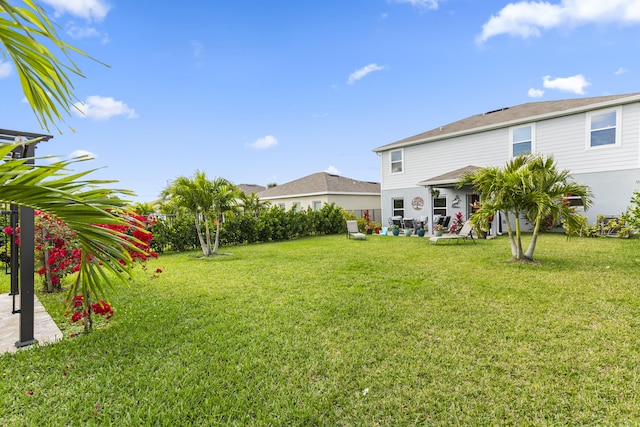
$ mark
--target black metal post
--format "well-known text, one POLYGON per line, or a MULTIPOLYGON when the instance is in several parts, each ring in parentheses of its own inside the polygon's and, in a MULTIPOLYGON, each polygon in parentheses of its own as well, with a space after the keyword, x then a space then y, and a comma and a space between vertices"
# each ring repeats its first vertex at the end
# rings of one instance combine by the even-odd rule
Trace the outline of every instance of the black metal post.
MULTIPOLYGON (((34 288, 34 272, 35 268, 34 255, 35 246, 34 241, 35 230, 34 209, 26 207, 20 207, 20 236, 21 236, 19 253, 20 259, 19 271, 20 281, 20 340, 16 343, 16 347, 23 347, 37 342, 34 337, 34 305, 35 301, 34 288)), ((35 144, 28 144, 24 146, 24 157, 30 158, 26 164, 34 164, 35 144)))
MULTIPOLYGON (((18 256, 19 252, 18 246, 15 239, 15 235, 13 235, 8 237, 10 241, 9 250, 10 257, 9 262, 11 284, 10 291, 10 295, 14 296, 19 294, 19 278, 18 274, 19 258, 18 256)), ((10 204, 10 227, 16 232, 18 224, 18 206, 14 204, 10 204)), ((15 312, 15 297, 14 299, 14 314, 15 312)))

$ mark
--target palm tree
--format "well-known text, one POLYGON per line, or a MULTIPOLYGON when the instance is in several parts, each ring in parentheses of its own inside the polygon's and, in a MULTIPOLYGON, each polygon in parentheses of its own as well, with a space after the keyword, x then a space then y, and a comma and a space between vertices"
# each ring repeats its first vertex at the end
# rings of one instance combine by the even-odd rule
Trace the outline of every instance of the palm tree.
POLYGON ((196 171, 193 178, 181 176, 172 182, 162 193, 163 200, 167 201, 176 207, 186 209, 193 215, 198 236, 204 256, 208 257, 217 253, 219 246, 220 228, 225 214, 234 212, 236 208, 236 200, 238 196, 238 188, 229 181, 223 178, 218 178, 213 181, 208 180, 204 172, 196 171), (216 229, 216 235, 213 250, 211 246, 210 219, 215 219, 216 229), (202 227, 203 223, 205 229, 203 234, 202 227))
POLYGON ((254 191, 249 194, 242 192, 240 195, 240 199, 239 206, 242 210, 243 214, 248 215, 252 215, 257 218, 258 218, 260 211, 269 207, 270 203, 269 201, 262 201, 254 191))
POLYGON ((40 6, 31 1, 25 1, 26 7, 13 6, 6 0, 0 0, 0 56, 6 56, 14 63, 25 96, 41 125, 48 130, 50 124, 55 125, 55 121, 64 121, 63 115, 69 115, 74 102, 78 100, 73 93, 73 86, 67 72, 84 78, 78 66, 71 60, 71 54, 76 53, 88 58, 87 54, 61 40, 52 24, 40 6), (54 47, 67 62, 62 61, 53 54, 49 48, 54 47))
POLYGON ((225 214, 236 212, 237 208, 238 188, 229 181, 223 178, 217 178, 213 183, 213 195, 212 212, 215 216, 216 228, 216 234, 214 246, 212 254, 216 254, 218 250, 221 225, 225 214))
MULTIPOLYGON (((126 221, 111 214, 109 210, 123 206, 125 202, 118 195, 131 196, 130 191, 103 189, 99 187, 115 181, 84 180, 91 171, 68 175, 68 165, 85 159, 55 162, 44 166, 35 166, 29 162, 35 159, 9 159, 0 163, 0 201, 41 210, 62 220, 75 232, 84 254, 77 279, 69 294, 82 293, 85 297, 85 304, 89 304, 89 292, 104 296, 103 282, 112 286, 109 271, 124 282, 131 274, 131 260, 128 250, 138 250, 122 236, 93 224, 127 225, 126 221)), ((0 0, 0 54, 13 62, 17 71, 25 97, 41 125, 47 129, 58 121, 64 121, 63 113, 68 115, 76 99, 68 72, 82 78, 82 73, 69 56, 73 53, 86 54, 61 40, 41 7, 31 1, 24 1, 25 7, 12 6, 7 0, 0 0), (50 48, 54 48, 66 61, 62 61, 51 52, 50 48)), ((8 143, 0 143, 0 158, 5 159, 19 145, 8 143)), ((27 143, 38 143, 34 140, 27 143)))
POLYGON ((505 215, 512 255, 516 259, 532 260, 542 221, 551 216, 555 222, 562 217, 570 226, 578 220, 565 200, 569 194, 582 198, 585 209, 591 204, 591 193, 587 186, 570 181, 570 172, 566 170, 559 171, 552 157, 545 157, 538 155, 521 155, 509 161, 504 168, 490 167, 478 170, 463 177, 459 183, 459 187, 465 184, 472 184, 475 190, 480 193, 480 207, 471 217, 472 223, 480 229, 496 211, 502 211, 505 215), (527 250, 523 250, 520 219, 523 215, 534 224, 533 235, 527 250), (515 231, 512 229, 510 215, 514 217, 515 231))
POLYGON ((563 217, 567 223, 570 229, 575 227, 577 219, 566 200, 568 195, 581 198, 583 206, 586 210, 591 204, 592 193, 586 185, 578 184, 570 180, 570 172, 566 170, 558 170, 552 157, 535 156, 529 159, 527 167, 531 174, 526 186, 529 190, 527 196, 527 214, 528 220, 534 223, 533 235, 528 248, 524 254, 525 258, 532 260, 542 222, 549 217, 555 223, 563 217))
POLYGON ((198 237, 204 256, 207 257, 212 254, 209 224, 210 224, 209 218, 214 202, 214 190, 213 183, 206 176, 204 172, 196 171, 193 178, 180 176, 173 181, 162 193, 163 200, 169 200, 173 206, 186 209, 193 215, 198 237), (204 234, 202 228, 203 223, 205 229, 204 234))
MULTIPOLYGON (((83 178, 93 171, 87 171, 69 175, 64 173, 72 163, 76 163, 84 160, 78 159, 55 162, 42 167, 27 163, 34 159, 24 158, 0 162, 0 202, 21 205, 49 213, 61 220, 76 234, 76 238, 83 252, 80 270, 75 282, 68 292, 69 298, 79 293, 83 295, 88 305, 89 295, 105 296, 104 283, 111 287, 114 285, 105 271, 109 271, 124 282, 131 274, 132 261, 127 249, 138 250, 124 235, 95 225, 100 224, 127 225, 124 219, 111 214, 109 211, 124 206, 125 202, 118 195, 132 195, 130 191, 106 189, 99 187, 112 181, 87 180, 83 178)), ((0 158, 6 158, 21 143, 0 143, 0 158)))

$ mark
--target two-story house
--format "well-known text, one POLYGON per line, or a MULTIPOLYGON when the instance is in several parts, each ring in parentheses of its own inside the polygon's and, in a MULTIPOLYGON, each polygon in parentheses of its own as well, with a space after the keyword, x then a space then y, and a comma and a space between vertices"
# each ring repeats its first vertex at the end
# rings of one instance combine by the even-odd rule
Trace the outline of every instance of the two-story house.
POLYGON ((425 216, 432 220, 435 214, 454 216, 459 210, 467 219, 472 212, 471 204, 479 197, 469 188, 456 189, 456 184, 465 172, 488 166, 501 166, 519 154, 529 152, 553 156, 559 168, 570 170, 575 181, 590 186, 594 196, 592 207, 584 214, 594 223, 598 214, 619 215, 628 209, 633 192, 640 189, 640 93, 528 103, 475 115, 375 149, 380 156, 382 217, 387 218, 396 215, 415 218, 425 216))

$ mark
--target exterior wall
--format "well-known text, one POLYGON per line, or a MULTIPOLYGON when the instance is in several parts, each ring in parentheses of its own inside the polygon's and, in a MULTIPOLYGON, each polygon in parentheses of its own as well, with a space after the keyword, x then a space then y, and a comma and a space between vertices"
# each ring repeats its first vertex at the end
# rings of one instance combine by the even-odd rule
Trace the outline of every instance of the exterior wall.
POLYGON ((466 136, 427 143, 403 148, 404 169, 402 173, 391 174, 390 152, 382 152, 380 158, 381 164, 382 190, 397 189, 413 187, 419 182, 469 165, 484 166, 504 164, 508 159, 509 130, 505 128, 466 136))
POLYGON ((621 171, 602 172, 579 174, 574 174, 573 179, 577 182, 589 186, 593 193, 593 205, 583 214, 588 217, 590 223, 595 222, 597 215, 608 215, 619 216, 626 211, 630 203, 634 191, 640 191, 640 168, 621 171))
POLYGON ((583 113, 544 121, 536 123, 535 152, 545 154, 552 154, 561 169, 568 169, 576 174, 630 169, 640 167, 639 159, 640 141, 640 104, 629 104, 621 107, 621 142, 619 146, 591 148, 587 147, 588 132, 587 127, 588 123, 587 114, 583 113))
POLYGON ((267 199, 273 205, 277 206, 284 203, 285 210, 289 210, 295 203, 299 203, 301 209, 306 209, 313 206, 313 202, 318 201, 322 203, 334 203, 349 211, 371 209, 369 210, 380 209, 380 196, 376 195, 330 195, 324 194, 322 195, 304 196, 287 198, 267 199))
MULTIPOLYGON (((594 193, 593 206, 585 214, 592 223, 598 214, 618 215, 626 210, 633 192, 640 189, 640 102, 619 107, 620 116, 620 145, 594 148, 587 147, 588 129, 588 113, 581 113, 530 123, 535 125, 534 152, 553 156, 560 169, 569 169, 577 182, 588 185, 594 193)), ((403 198, 405 206, 405 217, 417 217, 428 214, 431 207, 430 198, 425 188, 417 186, 418 182, 470 165, 482 167, 489 166, 503 166, 510 158, 510 128, 502 128, 403 148, 403 172, 391 174, 390 151, 380 153, 382 200, 382 215, 385 220, 392 215, 392 199, 403 198), (411 207, 411 200, 418 195, 425 200, 425 206, 419 212, 411 207)), ((447 214, 453 216, 458 210, 462 211, 466 219, 469 214, 466 198, 461 190, 449 189, 440 189, 441 196, 447 196, 447 214), (451 208, 451 203, 457 193, 462 201, 460 209, 451 208)))

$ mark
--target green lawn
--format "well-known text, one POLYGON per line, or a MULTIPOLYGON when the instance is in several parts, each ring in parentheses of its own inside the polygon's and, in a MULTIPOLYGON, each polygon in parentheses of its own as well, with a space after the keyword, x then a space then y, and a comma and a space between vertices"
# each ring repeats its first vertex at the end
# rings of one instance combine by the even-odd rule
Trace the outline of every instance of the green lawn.
MULTIPOLYGON (((116 314, 109 328, 51 345, 0 356, 0 425, 328 425, 636 425, 640 423, 640 291, 639 287, 640 239, 566 239, 559 235, 542 235, 537 252, 538 264, 511 263, 507 237, 477 243, 428 245, 427 239, 371 236, 365 241, 348 240, 340 235, 269 244, 221 248, 231 255, 202 260, 197 253, 166 254, 151 262, 146 273, 138 268, 136 281, 111 298, 116 314), (164 270, 155 278, 151 276, 156 267, 164 270)), ((58 296, 39 295, 49 312, 62 324, 58 296)))

